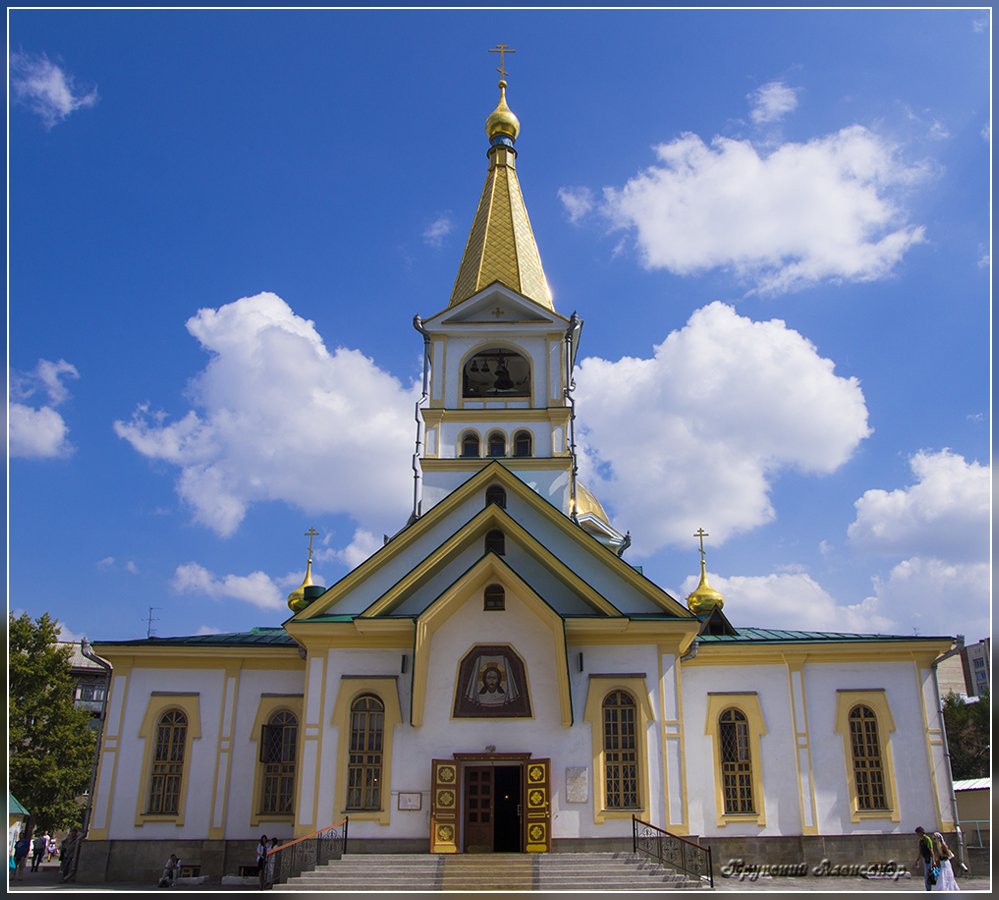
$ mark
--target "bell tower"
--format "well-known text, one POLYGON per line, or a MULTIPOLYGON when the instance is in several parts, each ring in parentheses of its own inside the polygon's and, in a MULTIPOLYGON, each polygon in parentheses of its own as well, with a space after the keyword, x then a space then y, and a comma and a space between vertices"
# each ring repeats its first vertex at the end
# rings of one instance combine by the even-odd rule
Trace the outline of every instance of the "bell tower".
MULTIPOLYGON (((508 105, 506 72, 501 61, 498 103, 486 120, 488 170, 447 308, 425 320, 415 316, 414 327, 423 335, 425 351, 423 396, 417 405, 417 445, 414 457, 414 517, 419 517, 492 460, 499 461, 553 505, 614 549, 626 547, 627 539, 611 526, 601 506, 577 481, 574 430, 573 371, 583 321, 574 313, 567 318, 556 311, 517 177, 515 144, 521 129, 519 121, 508 105)), ((515 52, 502 46, 496 52, 515 52)))

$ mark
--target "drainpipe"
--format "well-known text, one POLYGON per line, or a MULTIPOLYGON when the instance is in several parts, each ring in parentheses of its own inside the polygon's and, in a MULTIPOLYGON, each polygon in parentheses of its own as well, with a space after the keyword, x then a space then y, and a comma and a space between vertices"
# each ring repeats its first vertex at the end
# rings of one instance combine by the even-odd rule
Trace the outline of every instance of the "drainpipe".
POLYGON ((69 876, 70 880, 75 880, 80 858, 82 846, 88 836, 94 801, 94 794, 99 763, 103 732, 105 725, 108 698, 110 693, 113 668, 109 662, 100 657, 94 652, 88 639, 84 637, 81 641, 81 652, 84 657, 94 662, 107 672, 107 683, 102 700, 101 711, 94 753, 89 791, 81 831, 80 839, 74 849, 74 857, 69 876))
POLYGON ((565 333, 565 381, 564 396, 570 409, 569 426, 569 448, 572 463, 570 473, 570 507, 572 520, 578 523, 576 486, 578 469, 577 463, 574 431, 575 409, 575 402, 572 395, 575 385, 572 376, 574 358, 573 347, 573 341, 575 336, 582 324, 575 310, 570 318, 568 327, 565 333))
POLYGON ((422 389, 422 395, 415 405, 415 417, 417 429, 416 444, 412 462, 412 466, 414 474, 414 496, 413 519, 420 518, 422 502, 419 460, 421 453, 423 433, 423 422, 421 414, 421 407, 427 400, 429 395, 430 335, 423 327, 420 315, 415 315, 413 319, 413 326, 424 337, 424 355, 422 389))
POLYGON ((943 661, 953 656, 958 655, 963 651, 965 642, 964 635, 958 634, 955 640, 954 646, 948 651, 936 658, 930 665, 933 672, 933 683, 938 713, 940 717, 943 748, 944 755, 947 762, 947 773, 949 777, 950 797, 958 844, 958 862, 963 872, 967 870, 963 833, 960 824, 956 796, 953 785, 953 776, 950 760, 949 746, 937 676, 937 666, 943 661))

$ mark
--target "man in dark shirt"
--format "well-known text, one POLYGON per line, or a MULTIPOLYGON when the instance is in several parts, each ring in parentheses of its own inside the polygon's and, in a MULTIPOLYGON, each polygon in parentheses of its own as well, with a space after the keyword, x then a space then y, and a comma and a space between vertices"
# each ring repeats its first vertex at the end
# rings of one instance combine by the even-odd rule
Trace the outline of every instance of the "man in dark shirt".
POLYGON ((932 890, 935 879, 931 881, 931 870, 934 864, 934 857, 932 839, 925 832, 923 828, 920 826, 914 829, 919 838, 919 842, 918 853, 915 861, 917 865, 922 862, 924 877, 924 888, 928 891, 932 890))

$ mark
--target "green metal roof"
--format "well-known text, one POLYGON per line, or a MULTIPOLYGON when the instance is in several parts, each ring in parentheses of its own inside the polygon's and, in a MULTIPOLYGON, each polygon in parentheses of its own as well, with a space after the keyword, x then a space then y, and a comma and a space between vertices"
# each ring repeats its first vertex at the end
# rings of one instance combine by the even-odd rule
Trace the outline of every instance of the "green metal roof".
POLYGON ((174 646, 282 646, 295 647, 296 643, 282 626, 253 628, 246 632, 167 637, 151 637, 142 639, 119 641, 100 641, 94 642, 106 646, 141 646, 145 647, 174 646))
POLYGON ((8 792, 8 811, 9 815, 22 815, 26 817, 30 815, 29 811, 22 805, 12 793, 8 792))
POLYGON ((736 628, 736 635, 722 635, 702 634, 696 639, 701 643, 736 643, 740 644, 753 643, 802 643, 865 642, 894 642, 920 640, 930 641, 951 640, 945 636, 929 636, 866 634, 831 632, 816 632, 755 628, 736 628))

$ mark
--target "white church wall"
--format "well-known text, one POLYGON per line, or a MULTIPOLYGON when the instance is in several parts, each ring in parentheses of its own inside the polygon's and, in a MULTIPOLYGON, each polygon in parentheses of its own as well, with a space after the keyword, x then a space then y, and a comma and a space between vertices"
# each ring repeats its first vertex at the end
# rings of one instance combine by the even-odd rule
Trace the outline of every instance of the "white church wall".
POLYGON ((795 773, 795 765, 791 710, 786 667, 782 665, 725 665, 711 666, 699 659, 697 664, 684 666, 682 674, 682 711, 684 727, 684 753, 687 781, 689 825, 691 833, 709 836, 756 836, 797 835, 803 833, 795 773), (719 826, 716 805, 715 741, 717 737, 717 723, 710 723, 711 734, 705 734, 709 694, 731 694, 734 701, 747 694, 756 693, 766 730, 759 740, 759 749, 765 824, 730 822, 719 826))
POLYGON ((807 664, 804 671, 820 833, 842 834, 880 832, 911 833, 917 824, 936 823, 936 811, 930 771, 919 681, 912 662, 881 662, 865 660, 862 665, 847 663, 807 664), (851 822, 849 778, 843 735, 835 732, 838 690, 883 690, 896 728, 889 738, 897 794, 899 822, 884 817, 851 822))
MULTIPOLYGON (((147 763, 144 742, 138 737, 151 699, 155 702, 163 695, 198 695, 200 738, 189 740, 189 759, 185 789, 183 834, 206 837, 209 830, 213 778, 216 763, 220 721, 218 713, 223 701, 224 677, 221 669, 154 669, 132 668, 128 678, 128 694, 122 714, 121 731, 123 750, 117 754, 114 797, 110 808, 109 837, 116 839, 170 840, 176 838, 179 831, 174 820, 159 822, 149 819, 137 825, 136 815, 144 810, 144 793, 148 788, 148 774, 142 767, 147 763)), ((155 740, 154 732, 147 740, 155 740)))

